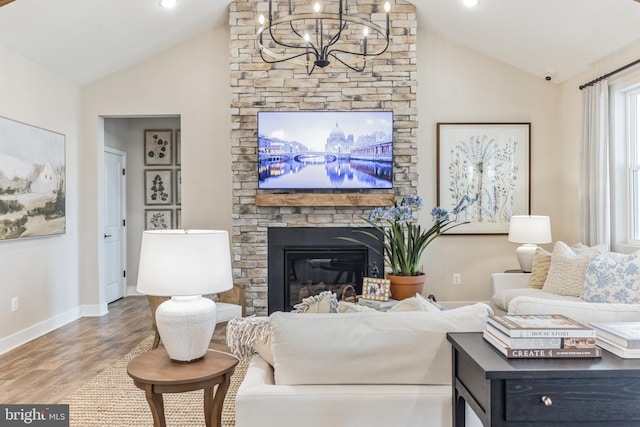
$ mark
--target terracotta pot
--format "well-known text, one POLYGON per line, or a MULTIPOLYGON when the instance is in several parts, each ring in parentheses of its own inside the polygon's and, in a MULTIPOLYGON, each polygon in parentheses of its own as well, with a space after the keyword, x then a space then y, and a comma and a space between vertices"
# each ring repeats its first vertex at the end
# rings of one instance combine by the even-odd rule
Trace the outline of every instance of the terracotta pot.
POLYGON ((391 282, 390 288, 391 298, 397 300, 401 300, 413 297, 418 293, 421 295, 426 276, 423 272, 419 275, 415 276, 397 276, 389 274, 385 275, 391 282))

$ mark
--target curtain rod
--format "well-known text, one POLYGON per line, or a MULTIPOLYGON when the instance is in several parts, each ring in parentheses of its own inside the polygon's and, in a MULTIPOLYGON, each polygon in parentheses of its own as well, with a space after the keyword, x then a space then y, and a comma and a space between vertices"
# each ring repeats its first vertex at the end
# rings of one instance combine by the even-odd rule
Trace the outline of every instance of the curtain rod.
POLYGON ((638 59, 613 71, 603 75, 599 77, 580 86, 579 87, 580 90, 582 90, 599 82, 609 77, 627 69, 631 67, 640 63, 640 59, 638 59))

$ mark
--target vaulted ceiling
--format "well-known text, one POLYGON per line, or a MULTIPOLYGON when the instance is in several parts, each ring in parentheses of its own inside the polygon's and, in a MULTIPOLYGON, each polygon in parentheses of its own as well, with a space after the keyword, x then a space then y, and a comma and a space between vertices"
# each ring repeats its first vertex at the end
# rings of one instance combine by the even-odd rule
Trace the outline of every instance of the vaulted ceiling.
MULTIPOLYGON (((160 8, 157 0, 0 0, 0 22, 0 44, 13 51, 79 84, 87 83, 127 66, 206 31, 227 24, 229 0, 178 0, 178 6, 171 11, 160 8)), ((560 82, 586 69, 590 64, 627 45, 640 39, 640 3, 632 0, 480 0, 480 5, 470 9, 464 7, 461 0, 414 0, 418 15, 418 26, 543 78, 546 72, 554 73, 554 82, 560 82)))

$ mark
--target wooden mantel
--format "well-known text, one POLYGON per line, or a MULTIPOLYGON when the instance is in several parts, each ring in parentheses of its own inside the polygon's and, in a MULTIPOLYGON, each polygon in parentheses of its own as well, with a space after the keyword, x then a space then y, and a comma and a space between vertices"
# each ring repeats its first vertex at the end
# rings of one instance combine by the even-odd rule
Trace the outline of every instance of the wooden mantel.
POLYGON ((309 194, 299 193, 285 194, 261 193, 256 195, 256 205, 273 207, 276 206, 314 206, 337 207, 359 206, 364 207, 392 206, 396 197, 392 194, 362 194, 358 193, 354 194, 309 194))

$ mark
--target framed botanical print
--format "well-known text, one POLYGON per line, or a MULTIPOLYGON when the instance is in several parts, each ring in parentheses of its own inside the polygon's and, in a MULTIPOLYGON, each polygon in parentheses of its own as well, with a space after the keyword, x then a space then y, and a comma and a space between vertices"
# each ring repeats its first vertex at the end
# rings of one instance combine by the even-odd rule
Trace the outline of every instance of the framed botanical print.
POLYGON ((182 222, 182 213, 181 209, 176 209, 176 229, 180 229, 179 230, 183 229, 182 222))
POLYGON ((175 156, 176 162, 175 160, 175 165, 180 166, 181 164, 181 130, 177 129, 175 134, 176 136, 175 152, 175 156))
POLYGON ((175 181, 176 179, 175 186, 176 202, 174 202, 178 205, 181 205, 181 169, 177 169, 176 172, 176 176, 175 181))
POLYGON ((173 225, 173 211, 170 209, 145 209, 145 230, 155 230, 172 229, 173 225))
POLYGON ((171 205, 172 203, 173 184, 172 177, 172 170, 150 170, 148 169, 144 171, 145 175, 145 205, 171 205))
POLYGON ((453 223, 465 223, 450 230, 446 234, 507 234, 511 215, 528 215, 530 210, 530 145, 531 123, 437 123, 437 205, 449 211, 453 223))
POLYGON ((144 130, 144 164, 147 166, 167 166, 172 165, 172 153, 173 149, 172 138, 172 130, 168 129, 163 130, 144 130))

